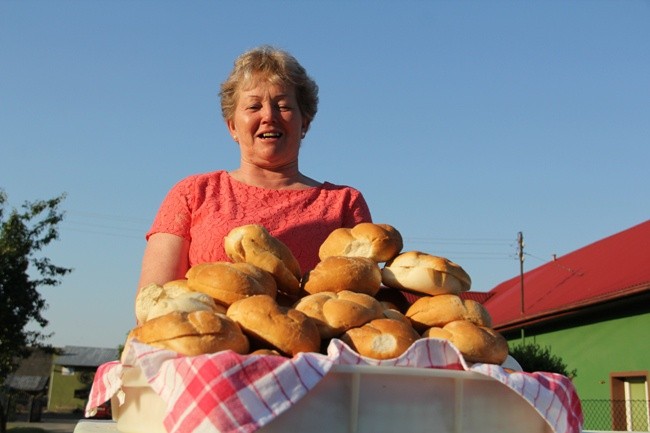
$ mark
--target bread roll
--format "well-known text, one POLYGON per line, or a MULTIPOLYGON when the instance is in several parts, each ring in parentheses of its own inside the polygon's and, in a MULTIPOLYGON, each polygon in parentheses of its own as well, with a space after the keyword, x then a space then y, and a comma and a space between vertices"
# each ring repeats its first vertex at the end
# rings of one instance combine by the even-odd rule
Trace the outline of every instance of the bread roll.
POLYGON ((213 298, 203 293, 196 292, 189 289, 186 280, 174 280, 163 285, 151 284, 141 288, 136 296, 135 305, 136 318, 139 323, 143 323, 149 320, 166 314, 175 311, 184 312, 188 312, 201 310, 225 313, 225 308, 217 306, 213 298))
POLYGON ((272 274, 276 281, 279 290, 292 296, 297 297, 300 291, 301 270, 298 261, 287 246, 268 232, 262 225, 252 224, 238 227, 230 231, 224 239, 224 246, 227 256, 234 262, 244 262, 252 264, 272 274))
POLYGON ((434 327, 441 327, 452 321, 461 320, 467 320, 479 326, 492 327, 491 317, 489 313, 481 303, 470 299, 463 299, 456 295, 444 294, 445 295, 429 296, 420 298, 414 302, 406 312, 406 316, 410 319, 416 329, 421 331, 427 328, 434 327))
POLYGON ((355 328, 349 330, 341 336, 341 340, 347 344, 360 355, 376 359, 391 359, 399 356, 407 350, 420 336, 411 326, 402 321, 385 318, 373 320, 361 327, 355 328))
POLYGON ((194 291, 204 293, 215 299, 218 303, 227 306, 238 300, 252 295, 265 294, 275 298, 277 291, 277 287, 274 279, 268 272, 248 263, 212 262, 195 265, 190 268, 186 274, 188 287, 194 291))
POLYGON ((342 291, 337 293, 331 292, 322 292, 306 296, 296 303, 294 308, 312 318, 318 327, 321 338, 326 339, 339 336, 349 329, 361 326, 372 320, 383 317, 384 308, 377 300, 370 295, 348 291, 342 291))
POLYGON ((366 294, 373 296, 379 291, 381 284, 381 273, 378 264, 374 261, 370 259, 361 257, 354 257, 332 256, 318 263, 315 268, 308 272, 304 277, 302 282, 303 290, 310 294, 328 291, 337 293, 346 290, 366 294))
POLYGON ((186 356, 194 356, 204 354, 213 353, 224 350, 232 350, 241 354, 246 354, 249 350, 249 341, 235 322, 223 314, 206 311, 194 311, 192 312, 173 312, 150 320, 133 329, 130 333, 128 339, 134 338, 143 343, 156 347, 165 348, 186 356))
POLYGON ((319 352, 321 340, 318 329, 315 323, 303 313, 294 309, 279 306, 271 296, 261 295, 256 295, 235 302, 228 308, 227 315, 240 325, 245 334, 266 346, 260 348, 275 349, 286 355, 293 356, 301 352, 319 352))
POLYGON ((427 330, 423 333, 423 337, 428 338, 437 338, 450 341, 459 351, 467 361, 475 363, 479 362, 500 365, 505 361, 508 355, 508 343, 502 335, 490 328, 476 325, 470 321, 464 320, 459 320, 448 323, 443 327, 434 327, 427 330))
POLYGON ((445 258, 431 255, 417 251, 409 251, 399 255, 385 265, 381 272, 383 284, 389 287, 430 295, 448 294, 457 294, 470 289, 471 280, 468 274, 458 265, 445 258))
POLYGON ((320 261, 332 256, 363 257, 369 258, 377 262, 385 262, 396 256, 401 250, 403 246, 403 241, 400 233, 393 227, 386 224, 360 223, 352 228, 340 228, 331 232, 319 249, 319 255, 320 261))

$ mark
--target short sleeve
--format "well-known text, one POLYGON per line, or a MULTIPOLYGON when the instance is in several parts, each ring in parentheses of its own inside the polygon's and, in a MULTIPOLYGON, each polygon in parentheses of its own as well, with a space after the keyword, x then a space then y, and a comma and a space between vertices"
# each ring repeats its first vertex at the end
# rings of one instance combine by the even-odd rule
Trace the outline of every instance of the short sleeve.
POLYGON ((167 233, 179 236, 189 240, 192 220, 191 200, 194 183, 193 178, 187 178, 182 180, 172 187, 164 199, 161 205, 149 231, 146 235, 147 240, 152 234, 159 233, 167 233))

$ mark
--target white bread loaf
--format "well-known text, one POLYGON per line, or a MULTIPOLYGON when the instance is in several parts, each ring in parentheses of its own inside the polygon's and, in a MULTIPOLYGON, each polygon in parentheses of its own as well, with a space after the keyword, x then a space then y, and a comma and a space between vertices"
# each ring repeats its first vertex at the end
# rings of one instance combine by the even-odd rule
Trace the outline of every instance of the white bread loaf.
POLYGON ((213 353, 224 350, 232 350, 241 354, 246 354, 249 350, 249 341, 236 323, 223 314, 200 310, 191 312, 173 312, 150 320, 132 329, 127 339, 127 343, 134 338, 143 343, 156 347, 165 348, 186 356, 194 356, 204 354, 213 353))
POLYGON ((333 292, 337 293, 346 290, 366 294, 373 296, 378 292, 381 286, 381 273, 378 264, 369 258, 358 257, 331 256, 318 263, 315 268, 308 272, 304 277, 302 281, 302 287, 304 291, 310 294, 322 292, 333 292))
POLYGON ((425 295, 454 294, 470 290, 471 280, 469 276, 459 265, 444 258, 417 251, 409 251, 399 255, 385 264, 381 272, 383 285, 425 295))
POLYGON ((488 327, 492 326, 490 314, 481 303, 470 299, 462 299, 459 295, 446 294, 433 296, 426 296, 418 299, 410 306, 405 315, 410 319, 416 329, 421 331, 427 328, 434 327, 441 327, 452 321, 461 320, 467 320, 479 326, 488 327))
POLYGON ((471 322, 466 320, 458 320, 449 323, 442 327, 434 327, 425 331, 422 336, 426 338, 436 338, 450 341, 459 351, 468 362, 478 363, 501 364, 508 358, 508 343, 502 335, 490 328, 486 327, 478 326, 471 322))
POLYGON ((294 309, 302 312, 314 320, 319 330, 321 338, 326 339, 339 336, 349 329, 361 326, 372 320, 383 317, 384 308, 377 300, 370 295, 348 291, 342 291, 337 293, 331 292, 321 292, 305 296, 295 304, 294 309))
POLYGON ((136 319, 138 323, 143 323, 149 320, 175 311, 184 312, 188 312, 201 310, 225 313, 225 308, 219 306, 215 302, 213 298, 205 294, 190 290, 187 284, 187 280, 182 279, 168 282, 161 286, 157 284, 150 284, 141 288, 136 297, 135 304, 136 319))
POLYGON ((228 308, 227 315, 239 324, 245 334, 257 343, 261 344, 260 349, 274 349, 288 356, 293 356, 301 352, 319 352, 321 341, 319 331, 313 320, 300 311, 278 305, 272 297, 265 295, 255 295, 235 302, 228 308))
POLYGON ((319 250, 319 255, 320 261, 332 256, 363 257, 369 258, 377 262, 385 262, 396 256, 401 250, 403 246, 403 241, 400 233, 393 227, 386 224, 360 223, 352 228, 340 228, 333 231, 330 234, 322 244, 319 250))
POLYGON ((376 359, 389 359, 398 357, 408 349, 420 336, 410 325, 402 321, 385 318, 381 318, 372 321, 358 328, 353 328, 349 330, 341 336, 341 340, 347 344, 360 355, 376 359))
POLYGON ((236 301, 252 295, 265 294, 272 297, 276 297, 277 289, 275 279, 267 272, 249 263, 210 262, 198 264, 190 268, 186 274, 188 287, 192 290, 206 294, 215 299, 218 303, 227 307, 236 301))
POLYGON ((230 231, 224 239, 224 246, 227 256, 234 262, 243 262, 252 264, 270 273, 275 279, 279 290, 291 296, 298 297, 300 290, 301 270, 298 261, 288 247, 278 239, 271 235, 262 225, 251 224, 238 227, 230 231))

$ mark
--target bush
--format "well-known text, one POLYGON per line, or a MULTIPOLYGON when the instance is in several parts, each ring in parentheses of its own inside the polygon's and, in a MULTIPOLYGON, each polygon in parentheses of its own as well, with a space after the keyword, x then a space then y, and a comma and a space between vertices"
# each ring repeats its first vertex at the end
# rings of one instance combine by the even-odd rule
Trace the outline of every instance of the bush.
POLYGON ((548 372, 561 374, 572 379, 577 377, 577 369, 569 371, 567 366, 560 357, 552 354, 549 346, 542 347, 538 344, 534 343, 523 343, 512 347, 509 354, 517 360, 525 372, 548 372))

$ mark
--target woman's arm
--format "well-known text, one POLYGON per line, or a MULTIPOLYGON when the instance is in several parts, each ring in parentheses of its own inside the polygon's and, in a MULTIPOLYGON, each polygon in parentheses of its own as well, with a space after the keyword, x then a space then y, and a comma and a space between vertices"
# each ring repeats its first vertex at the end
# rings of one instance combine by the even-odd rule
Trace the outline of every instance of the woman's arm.
POLYGON ((189 253, 189 241, 179 236, 166 233, 155 233, 150 236, 145 249, 142 263, 140 279, 138 285, 138 291, 146 285, 154 283, 160 285, 172 280, 184 278, 189 266, 188 251, 189 253))

